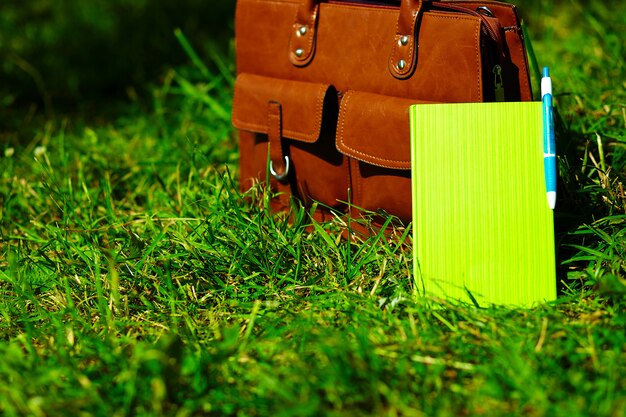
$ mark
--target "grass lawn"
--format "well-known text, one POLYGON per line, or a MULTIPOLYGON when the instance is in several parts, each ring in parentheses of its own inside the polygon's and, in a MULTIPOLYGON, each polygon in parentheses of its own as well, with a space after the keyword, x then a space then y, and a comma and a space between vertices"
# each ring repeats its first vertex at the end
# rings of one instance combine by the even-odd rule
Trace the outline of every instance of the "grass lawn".
POLYGON ((626 127, 626 2, 520 1, 540 65, 550 65, 559 113, 558 132, 560 183, 557 222, 559 300, 530 309, 479 307, 433 300, 440 308, 429 308, 413 286, 410 245, 374 237, 361 242, 340 240, 336 223, 312 225, 306 211, 297 208, 295 224, 267 213, 267 196, 255 188, 243 197, 238 191, 238 153, 230 113, 234 68, 233 54, 200 47, 197 56, 181 33, 176 33, 190 63, 168 70, 148 95, 114 103, 105 116, 57 112, 55 116, 0 108, 16 127, 0 133, 0 410, 2 416, 350 416, 626 416, 626 127))

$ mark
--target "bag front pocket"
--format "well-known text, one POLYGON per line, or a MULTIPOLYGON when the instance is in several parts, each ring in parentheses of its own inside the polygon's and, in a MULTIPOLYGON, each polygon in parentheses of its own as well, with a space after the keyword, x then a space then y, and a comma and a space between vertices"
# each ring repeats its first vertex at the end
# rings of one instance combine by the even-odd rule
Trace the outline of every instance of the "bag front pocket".
POLYGON ((351 202, 355 207, 371 211, 382 210, 399 218, 403 223, 408 224, 412 216, 410 141, 409 105, 426 102, 354 91, 347 91, 341 100, 336 140, 337 149, 350 158, 351 194, 351 202))
POLYGON ((334 147, 338 107, 336 91, 331 85, 296 81, 284 80, 244 73, 237 77, 233 102, 233 125, 239 130, 241 189, 248 189, 253 181, 265 181, 270 172, 270 181, 276 189, 296 195, 304 202, 318 201, 327 206, 340 210, 344 208, 349 184, 347 159, 334 147), (273 169, 281 163, 281 170, 273 169))

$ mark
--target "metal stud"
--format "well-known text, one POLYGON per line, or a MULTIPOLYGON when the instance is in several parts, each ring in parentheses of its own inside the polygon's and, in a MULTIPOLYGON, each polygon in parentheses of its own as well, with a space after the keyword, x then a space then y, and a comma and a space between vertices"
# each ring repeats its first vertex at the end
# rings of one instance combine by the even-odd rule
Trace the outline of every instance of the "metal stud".
POLYGON ((398 61, 397 66, 399 70, 404 70, 406 66, 406 61, 405 61, 401 59, 401 60, 398 61))
POLYGON ((299 49, 296 49, 294 53, 295 53, 295 55, 299 58, 303 56, 304 52, 305 51, 301 48, 297 48, 299 49))
POLYGON ((409 37, 405 35, 401 37, 399 43, 400 41, 400 45, 405 46, 407 45, 409 41, 409 37))
POLYGON ((307 31, 307 27, 305 26, 300 26, 297 32, 299 36, 303 36, 306 35, 307 31))

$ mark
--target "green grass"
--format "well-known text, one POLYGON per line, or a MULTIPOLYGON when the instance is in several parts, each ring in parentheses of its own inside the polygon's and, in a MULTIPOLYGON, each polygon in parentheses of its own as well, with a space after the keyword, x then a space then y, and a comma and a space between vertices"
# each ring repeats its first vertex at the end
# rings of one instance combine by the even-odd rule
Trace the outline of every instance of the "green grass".
POLYGON ((3 133, 0 149, 0 415, 13 416, 369 415, 384 416, 623 416, 626 409, 626 242, 626 198, 623 187, 626 158, 626 73, 623 44, 625 5, 578 1, 522 3, 540 64, 551 66, 559 108, 560 198, 557 214, 560 297, 556 302, 530 309, 480 308, 430 299, 441 308, 433 309, 417 296, 411 274, 411 247, 400 239, 391 243, 376 235, 362 242, 339 239, 340 219, 328 224, 312 224, 305 210, 295 208, 295 223, 268 214, 266 195, 256 188, 242 196, 238 191, 236 140, 229 118, 233 78, 233 58, 216 52, 194 58, 189 45, 190 65, 167 72, 148 100, 119 105, 117 118, 95 119, 67 115, 51 119, 32 118, 29 127, 3 133))

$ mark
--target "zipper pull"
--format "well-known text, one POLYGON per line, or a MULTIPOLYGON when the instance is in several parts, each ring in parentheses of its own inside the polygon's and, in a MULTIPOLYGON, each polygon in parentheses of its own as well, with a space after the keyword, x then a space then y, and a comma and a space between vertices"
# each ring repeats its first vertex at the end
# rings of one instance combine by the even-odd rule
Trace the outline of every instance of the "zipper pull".
POLYGON ((501 66, 496 64, 493 68, 494 79, 495 97, 495 102, 505 102, 505 94, 502 77, 502 70, 501 66))

